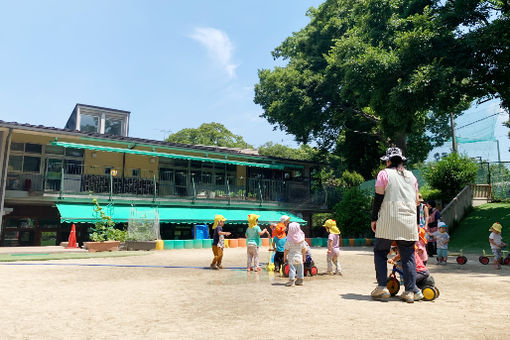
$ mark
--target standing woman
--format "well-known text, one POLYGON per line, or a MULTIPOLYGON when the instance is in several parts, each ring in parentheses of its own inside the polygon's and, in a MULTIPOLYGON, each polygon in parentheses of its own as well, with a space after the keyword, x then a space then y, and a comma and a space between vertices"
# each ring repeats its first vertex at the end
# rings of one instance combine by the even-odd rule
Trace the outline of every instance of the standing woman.
POLYGON ((402 166, 406 159, 398 147, 387 148, 386 155, 380 158, 386 162, 386 169, 379 171, 375 186, 376 190, 371 219, 371 228, 375 232, 374 259, 377 281, 378 285, 371 293, 372 298, 378 300, 389 300, 390 294, 387 288, 387 258, 392 242, 396 241, 401 257, 404 276, 405 291, 401 294, 400 298, 405 301, 411 303, 424 297, 415 284, 416 276, 416 270, 414 252, 414 245, 418 239, 416 206, 418 187, 417 181, 414 175, 402 166))

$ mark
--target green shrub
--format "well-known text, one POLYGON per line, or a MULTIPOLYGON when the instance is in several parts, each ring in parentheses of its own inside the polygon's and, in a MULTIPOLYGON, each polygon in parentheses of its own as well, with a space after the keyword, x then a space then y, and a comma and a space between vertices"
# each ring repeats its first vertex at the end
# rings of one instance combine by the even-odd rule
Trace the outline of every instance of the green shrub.
POLYGON ((354 238, 373 237, 373 234, 370 228, 370 217, 372 201, 371 197, 366 192, 361 190, 356 186, 345 191, 341 200, 334 208, 334 216, 341 231, 343 238, 354 238))
POLYGON ((441 199, 441 191, 437 189, 432 189, 429 185, 425 185, 419 189, 419 191, 422 195, 423 199, 426 201, 432 200, 436 200, 436 201, 441 199))
POLYGON ((441 190, 441 198, 446 205, 449 202, 468 184, 474 182, 478 171, 478 165, 466 156, 461 156, 456 153, 452 153, 438 162, 430 163, 425 169, 424 176, 431 188, 441 190))

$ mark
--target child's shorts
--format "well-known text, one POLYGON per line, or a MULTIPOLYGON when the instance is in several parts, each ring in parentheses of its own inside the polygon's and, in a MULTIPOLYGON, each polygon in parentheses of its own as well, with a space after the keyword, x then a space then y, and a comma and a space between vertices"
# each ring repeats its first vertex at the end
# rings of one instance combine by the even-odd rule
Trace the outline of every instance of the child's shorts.
POLYGON ((502 258, 502 252, 501 248, 492 248, 492 250, 494 257, 495 260, 498 260, 502 258))
POLYGON ((448 254, 448 249, 437 248, 437 255, 440 259, 442 257, 447 258, 448 254))

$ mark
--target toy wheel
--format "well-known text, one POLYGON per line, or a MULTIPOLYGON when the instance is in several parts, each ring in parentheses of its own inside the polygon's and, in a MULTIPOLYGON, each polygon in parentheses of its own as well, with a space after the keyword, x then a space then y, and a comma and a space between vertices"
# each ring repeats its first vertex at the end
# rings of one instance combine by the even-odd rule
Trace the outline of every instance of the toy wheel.
POLYGON ((387 284, 387 288, 391 295, 391 296, 395 296, 398 292, 400 288, 400 282, 395 278, 390 276, 388 279, 387 284))
POLYGON ((434 300, 437 296, 436 291, 433 287, 426 287, 422 289, 422 291, 424 298, 426 301, 430 301, 434 300))
POLYGON ((479 259, 480 263, 484 264, 485 265, 489 264, 489 262, 490 262, 488 257, 484 256, 481 256, 479 259))
POLYGON ((436 297, 437 299, 440 295, 440 292, 438 288, 436 287, 434 287, 434 289, 436 293, 436 297))
POLYGON ((506 257, 504 260, 504 264, 506 265, 510 265, 510 257, 506 257))
POLYGON ((313 276, 317 275, 318 271, 317 267, 316 266, 312 266, 310 270, 311 277, 312 276, 313 276))
POLYGON ((290 272, 290 269, 288 264, 285 264, 283 268, 283 275, 286 277, 288 277, 290 272))
POLYGON ((457 263, 461 265, 465 265, 463 264, 467 263, 467 258, 464 256, 458 256, 456 259, 457 263))

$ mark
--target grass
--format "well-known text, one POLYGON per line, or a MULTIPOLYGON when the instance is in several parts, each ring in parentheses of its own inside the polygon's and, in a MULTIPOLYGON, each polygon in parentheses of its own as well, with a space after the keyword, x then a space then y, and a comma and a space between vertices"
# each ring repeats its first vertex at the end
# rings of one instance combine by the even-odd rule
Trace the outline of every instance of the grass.
POLYGON ((455 251, 462 249, 469 252, 476 252, 481 254, 483 249, 490 252, 490 247, 488 239, 490 232, 488 231, 492 224, 499 221, 503 226, 502 235, 504 243, 509 243, 510 239, 510 203, 489 203, 473 208, 472 212, 460 222, 457 228, 453 231, 449 245, 449 251, 455 251))
POLYGON ((129 251, 118 251, 116 252, 109 252, 87 253, 52 253, 16 254, 0 254, 0 262, 33 261, 63 260, 74 259, 108 258, 119 257, 136 256, 140 256, 149 254, 151 252, 129 251))

